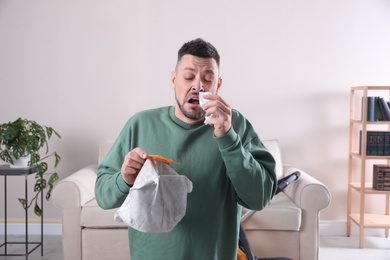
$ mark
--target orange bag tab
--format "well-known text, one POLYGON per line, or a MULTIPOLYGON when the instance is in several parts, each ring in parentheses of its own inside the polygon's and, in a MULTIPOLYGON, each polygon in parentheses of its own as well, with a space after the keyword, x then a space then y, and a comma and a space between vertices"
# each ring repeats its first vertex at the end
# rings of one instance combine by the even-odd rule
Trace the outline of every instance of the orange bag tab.
POLYGON ((237 259, 238 260, 246 260, 248 259, 246 253, 239 247, 238 246, 237 259))
POLYGON ((161 161, 166 164, 169 165, 170 163, 179 164, 181 163, 175 162, 171 159, 165 158, 161 156, 157 155, 149 155, 148 154, 147 159, 151 159, 161 161))

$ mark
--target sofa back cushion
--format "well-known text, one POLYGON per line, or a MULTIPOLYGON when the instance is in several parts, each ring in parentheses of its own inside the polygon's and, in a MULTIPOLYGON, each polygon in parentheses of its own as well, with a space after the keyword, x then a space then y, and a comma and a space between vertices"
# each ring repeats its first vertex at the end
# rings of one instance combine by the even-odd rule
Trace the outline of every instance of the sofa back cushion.
MULTIPOLYGON (((279 143, 277 139, 272 139, 274 140, 264 140, 263 143, 273 156, 276 162, 276 174, 278 179, 282 178, 283 176, 283 165, 282 163, 281 152, 279 143)), ((99 158, 98 162, 100 165, 100 163, 104 158, 114 143, 113 141, 101 141, 100 145, 99 158)))

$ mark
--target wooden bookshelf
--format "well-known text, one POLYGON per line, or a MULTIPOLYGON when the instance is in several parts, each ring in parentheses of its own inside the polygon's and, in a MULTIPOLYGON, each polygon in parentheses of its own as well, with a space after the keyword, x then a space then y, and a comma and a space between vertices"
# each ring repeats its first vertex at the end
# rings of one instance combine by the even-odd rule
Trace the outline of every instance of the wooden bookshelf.
POLYGON ((355 223, 359 228, 359 247, 364 248, 364 228, 384 229, 386 238, 389 236, 390 222, 390 191, 383 191, 373 189, 372 183, 366 182, 366 174, 372 174, 372 169, 366 172, 366 162, 369 160, 384 160, 386 164, 390 164, 390 156, 374 155, 367 155, 367 132, 369 127, 371 132, 381 127, 383 131, 390 131, 390 121, 367 121, 368 116, 367 113, 368 101, 367 97, 370 96, 370 92, 380 93, 381 96, 390 101, 390 86, 361 86, 359 87, 351 87, 350 104, 349 148, 348 183, 347 229, 347 235, 351 236, 351 222, 355 223), (385 214, 371 214, 365 211, 365 197, 373 194, 386 196, 386 201, 384 207, 385 214), (352 196, 356 196, 356 193, 359 197, 359 208, 356 212, 352 212, 352 196), (361 145, 361 154, 356 150, 356 146, 359 145, 359 137, 353 136, 356 130, 362 130, 361 145), (363 110, 361 114, 361 118, 357 118, 355 113, 360 105, 363 110), (356 163, 353 162, 357 159, 360 169, 356 169, 356 163), (363 97, 357 105, 359 96, 363 97), (352 181, 357 178, 359 181, 352 181), (384 126, 387 130, 383 130, 384 126))

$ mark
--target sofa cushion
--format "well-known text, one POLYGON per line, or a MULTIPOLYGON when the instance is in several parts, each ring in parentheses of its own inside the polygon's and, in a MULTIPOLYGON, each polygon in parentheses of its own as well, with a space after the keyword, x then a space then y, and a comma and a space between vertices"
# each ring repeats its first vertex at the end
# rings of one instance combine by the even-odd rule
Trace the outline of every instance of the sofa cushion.
MULTIPOLYGON (((301 224, 301 209, 287 196, 282 192, 275 196, 269 205, 265 209, 256 212, 243 221, 243 225, 246 230, 282 230, 299 231, 301 224)), ((243 209, 244 214, 248 209, 243 209)))
MULTIPOLYGON (((256 212, 245 220, 243 224, 246 230, 292 230, 297 231, 300 229, 301 219, 301 209, 296 206, 285 194, 282 192, 275 196, 271 203, 266 208, 261 211, 256 212)), ((85 204, 82 208, 81 213, 81 226, 91 228, 116 228, 120 227, 127 228, 126 224, 114 221, 114 214, 117 209, 104 210, 99 207, 95 199, 93 199, 85 204)), ((243 213, 248 209, 243 208, 243 213)))
POLYGON ((86 260, 105 260, 110 259, 119 260, 130 260, 130 256, 128 238, 128 230, 123 228, 96 229, 94 228, 84 228, 82 231, 82 257, 79 259, 86 260))
POLYGON ((283 165, 282 160, 281 151, 279 143, 277 139, 272 139, 274 140, 264 140, 263 143, 269 151, 270 151, 274 158, 276 163, 276 171, 277 179, 281 179, 283 176, 283 165))
POLYGON ((96 201, 96 199, 92 199, 83 206, 81 212, 80 218, 81 226, 85 227, 94 228, 115 228, 122 227, 127 228, 127 225, 122 222, 118 222, 114 220, 114 215, 117 209, 104 210, 99 207, 96 201))

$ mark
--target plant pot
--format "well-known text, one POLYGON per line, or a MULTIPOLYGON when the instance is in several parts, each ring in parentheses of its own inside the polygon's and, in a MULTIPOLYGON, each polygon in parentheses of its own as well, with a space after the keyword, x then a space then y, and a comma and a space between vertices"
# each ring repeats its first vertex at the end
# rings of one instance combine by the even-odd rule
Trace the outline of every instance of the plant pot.
POLYGON ((13 168, 24 168, 29 167, 28 164, 28 163, 30 160, 30 156, 28 155, 29 156, 20 157, 19 159, 15 159, 12 155, 12 159, 14 163, 15 164, 10 164, 10 167, 13 168))

